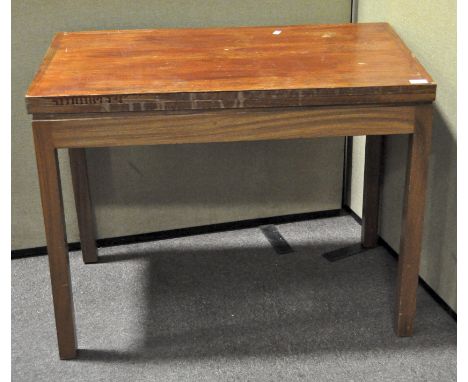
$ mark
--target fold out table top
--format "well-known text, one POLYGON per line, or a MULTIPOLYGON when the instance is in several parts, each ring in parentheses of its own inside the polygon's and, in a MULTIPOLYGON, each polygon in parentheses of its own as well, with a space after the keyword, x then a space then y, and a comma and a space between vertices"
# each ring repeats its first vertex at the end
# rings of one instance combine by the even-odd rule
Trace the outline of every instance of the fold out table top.
POLYGON ((26 100, 29 113, 76 113, 229 109, 243 108, 365 104, 399 104, 432 102, 435 98, 436 84, 388 24, 384 23, 321 25, 187 29, 125 30, 57 33, 37 74, 27 92, 26 100))

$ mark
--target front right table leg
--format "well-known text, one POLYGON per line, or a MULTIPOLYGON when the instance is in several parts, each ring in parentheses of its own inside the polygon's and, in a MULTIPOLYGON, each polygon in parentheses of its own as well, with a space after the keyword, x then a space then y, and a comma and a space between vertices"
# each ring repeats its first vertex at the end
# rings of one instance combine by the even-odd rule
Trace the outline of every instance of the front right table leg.
POLYGON ((432 123, 432 105, 415 106, 415 131, 409 138, 409 145, 405 191, 403 209, 399 259, 398 264, 396 314, 396 332, 398 336, 413 336, 413 323, 416 311, 416 297, 423 232, 423 222, 425 206, 428 167, 431 143, 432 123))

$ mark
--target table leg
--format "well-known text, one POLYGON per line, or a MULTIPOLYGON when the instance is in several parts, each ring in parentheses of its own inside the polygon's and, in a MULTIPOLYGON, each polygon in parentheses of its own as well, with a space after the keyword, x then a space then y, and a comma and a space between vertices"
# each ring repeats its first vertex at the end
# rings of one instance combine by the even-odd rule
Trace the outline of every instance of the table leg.
POLYGON ((380 177, 382 158, 383 136, 379 135, 366 137, 365 158, 364 187, 362 219, 361 242, 362 246, 366 248, 372 248, 377 246, 378 240, 379 209, 380 199, 380 177))
POLYGON ((78 148, 69 149, 70 164, 75 201, 80 237, 81 247, 84 263, 94 263, 98 261, 98 258, 95 235, 95 229, 93 208, 90 194, 85 149, 78 148))
POLYGON ((70 359, 76 357, 77 349, 72 291, 64 214, 57 151, 50 143, 46 126, 36 126, 33 121, 33 128, 38 172, 40 187, 45 229, 48 251, 48 255, 54 308, 60 359, 70 359))
POLYGON ((423 230, 423 219, 424 215, 428 165, 430 152, 432 125, 432 105, 422 105, 416 107, 416 114, 414 134, 410 135, 404 203, 403 208, 402 225, 397 283, 396 331, 398 336, 411 336, 413 332, 413 323, 416 311, 416 297, 423 230))

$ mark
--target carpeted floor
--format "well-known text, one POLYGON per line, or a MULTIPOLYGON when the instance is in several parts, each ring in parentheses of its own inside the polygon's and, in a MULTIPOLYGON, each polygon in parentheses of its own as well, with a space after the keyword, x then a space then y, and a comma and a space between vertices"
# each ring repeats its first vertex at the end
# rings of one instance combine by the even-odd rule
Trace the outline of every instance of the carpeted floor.
POLYGON ((80 359, 60 362, 57 351, 47 260, 45 256, 12 260, 12 381, 352 381, 456 381, 456 322, 420 287, 414 338, 399 338, 394 335, 392 324, 396 261, 381 247, 333 262, 326 260, 322 253, 360 243, 360 227, 350 216, 278 225, 278 229, 295 252, 278 255, 259 228, 210 234, 100 249, 101 263, 84 266, 78 253, 70 254, 80 359))

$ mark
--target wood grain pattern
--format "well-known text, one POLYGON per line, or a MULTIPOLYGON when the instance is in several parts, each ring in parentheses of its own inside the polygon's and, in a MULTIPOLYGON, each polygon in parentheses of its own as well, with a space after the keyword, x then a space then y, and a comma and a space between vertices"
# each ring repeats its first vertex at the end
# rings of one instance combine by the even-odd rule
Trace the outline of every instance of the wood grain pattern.
POLYGON ((89 187, 88 173, 87 168, 85 149, 69 149, 70 165, 76 210, 80 237, 82 255, 84 263, 94 263, 98 261, 95 232, 95 224, 93 208, 89 187))
POLYGON ((383 136, 366 136, 365 157, 364 186, 363 199, 362 221, 361 242, 362 246, 366 248, 372 248, 377 246, 378 240, 380 193, 380 179, 382 159, 383 136))
POLYGON ((43 212, 46 237, 54 307, 59 353, 61 359, 70 359, 75 357, 77 348, 72 291, 66 234, 57 151, 50 143, 48 129, 35 129, 33 125, 34 138, 43 212))
POLYGON ((396 309, 396 331, 399 336, 411 336, 413 332, 413 324, 416 311, 416 297, 421 250, 426 195, 427 175, 431 143, 432 127, 432 105, 417 106, 415 129, 414 134, 410 135, 404 203, 398 269, 396 309))
POLYGON ((342 107, 328 108, 305 108, 301 110, 295 109, 242 111, 236 110, 199 113, 164 115, 160 114, 146 115, 123 113, 109 117, 80 118, 59 120, 33 121, 40 128, 49 129, 52 144, 57 148, 74 147, 97 147, 166 144, 222 142, 288 139, 356 135, 374 135, 411 133, 414 128, 414 107, 370 107, 352 108, 342 107))
POLYGON ((379 103, 431 102, 435 97, 435 83, 387 23, 367 24, 315 25, 263 27, 105 31, 60 33, 56 35, 43 64, 28 90, 26 97, 29 113, 54 112, 95 112, 240 108, 379 103), (422 84, 411 84, 409 80, 427 80, 422 84))

